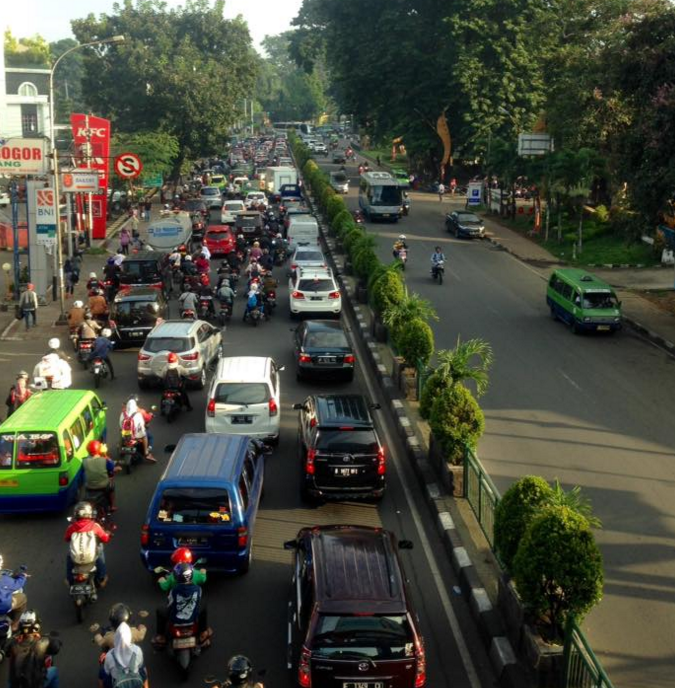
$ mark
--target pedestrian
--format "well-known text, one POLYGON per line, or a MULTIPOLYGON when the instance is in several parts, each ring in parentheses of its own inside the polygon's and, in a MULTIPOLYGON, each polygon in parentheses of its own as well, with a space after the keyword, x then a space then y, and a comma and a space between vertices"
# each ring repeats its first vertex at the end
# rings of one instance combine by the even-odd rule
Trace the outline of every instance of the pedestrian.
POLYGON ((133 208, 131 215, 131 219, 132 233, 137 233, 139 228, 138 208, 133 208))
POLYGON ((438 186, 438 190, 439 202, 443 202, 443 196, 445 192, 445 187, 443 183, 439 182, 438 186))
POLYGON ((131 242, 131 236, 127 228, 123 227, 120 232, 120 237, 119 239, 120 243, 120 247, 124 255, 129 255, 129 245, 131 242))
POLYGON ((377 155, 376 159, 376 163, 379 168, 381 165, 381 160, 380 155, 377 155))
POLYGON ((79 271, 75 264, 74 259, 68 258, 64 264, 65 288, 66 295, 73 295, 75 286, 79 280, 79 271))
POLYGON ((450 191, 452 195, 454 195, 456 191, 457 186, 457 182, 456 178, 453 177, 450 181, 450 191))
POLYGON ((146 217, 145 219, 149 222, 151 218, 152 206, 152 202, 150 199, 146 199, 144 203, 145 213, 146 217))
POLYGON ((26 330, 30 329, 30 327, 36 325, 36 317, 38 306, 38 299, 32 283, 28 283, 26 289, 21 296, 19 305, 21 313, 25 321, 26 330))

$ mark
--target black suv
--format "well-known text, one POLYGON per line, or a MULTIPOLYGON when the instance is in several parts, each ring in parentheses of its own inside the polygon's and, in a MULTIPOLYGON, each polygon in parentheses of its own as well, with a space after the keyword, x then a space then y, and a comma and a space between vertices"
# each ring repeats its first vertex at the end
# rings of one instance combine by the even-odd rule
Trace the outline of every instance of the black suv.
POLYGON ((110 322, 114 337, 118 342, 120 347, 127 346, 138 346, 142 345, 148 334, 157 324, 158 319, 167 319, 169 315, 169 306, 161 290, 143 287, 120 291, 115 298, 110 311, 110 322))
POLYGON ((329 525, 301 529, 295 539, 284 544, 285 549, 295 550, 295 563, 288 622, 288 665, 294 671, 296 685, 302 688, 422 688, 426 682, 426 666, 424 644, 397 551, 412 548, 410 541, 397 541, 393 534, 382 529, 362 526, 329 525))
POLYGON ((167 287, 167 280, 168 264, 167 255, 158 251, 142 250, 125 257, 122 263, 120 275, 120 291, 134 287, 150 287, 162 290, 166 295, 167 287))
POLYGON ((309 397, 301 404, 296 404, 292 407, 299 411, 298 450, 301 463, 301 493, 305 500, 376 498, 381 498, 385 489, 386 460, 366 401, 362 395, 342 394, 328 395, 318 394, 309 397))

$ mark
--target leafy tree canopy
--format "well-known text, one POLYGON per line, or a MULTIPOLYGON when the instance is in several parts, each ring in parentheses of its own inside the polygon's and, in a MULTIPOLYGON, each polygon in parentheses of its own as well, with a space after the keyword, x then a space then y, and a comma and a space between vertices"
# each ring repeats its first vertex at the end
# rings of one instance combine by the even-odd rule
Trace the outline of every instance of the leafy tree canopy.
POLYGON ((6 30, 4 37, 5 63, 7 67, 45 68, 49 68, 51 62, 50 47, 44 38, 38 35, 32 37, 16 38, 13 36, 10 30, 6 30))

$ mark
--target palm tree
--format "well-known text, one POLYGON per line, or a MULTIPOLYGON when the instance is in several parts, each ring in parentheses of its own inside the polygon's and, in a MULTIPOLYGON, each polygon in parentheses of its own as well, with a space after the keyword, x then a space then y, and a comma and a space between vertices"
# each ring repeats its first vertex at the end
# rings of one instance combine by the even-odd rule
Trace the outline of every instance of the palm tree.
POLYGON ((438 316, 431 302, 421 297, 416 292, 409 296, 407 288, 405 288, 405 295, 402 301, 389 308, 384 312, 382 320, 392 333, 392 337, 395 341, 397 332, 405 323, 419 318, 425 322, 432 320, 439 321, 438 316))
POLYGON ((584 517, 592 528, 601 528, 602 524, 599 518, 592 513, 592 506, 590 501, 582 495, 580 486, 573 487, 570 491, 566 492, 561 485, 557 478, 553 487, 553 494, 547 499, 547 503, 551 506, 564 506, 584 517))
POLYGON ((477 396, 481 396, 487 389, 489 380, 488 375, 488 370, 493 362, 493 352, 489 343, 480 339, 472 339, 462 343, 459 335, 454 350, 442 350, 437 352, 438 365, 433 373, 447 380, 451 388, 465 380, 473 380, 476 385, 477 396), (475 358, 479 360, 475 363, 471 361, 475 358))

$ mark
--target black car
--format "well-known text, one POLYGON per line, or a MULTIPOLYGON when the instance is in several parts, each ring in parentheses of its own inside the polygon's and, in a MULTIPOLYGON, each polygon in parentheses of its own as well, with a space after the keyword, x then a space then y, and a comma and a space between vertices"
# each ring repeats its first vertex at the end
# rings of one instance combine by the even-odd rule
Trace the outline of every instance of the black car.
POLYGON ((200 213, 202 216, 207 217, 209 213, 209 209, 204 201, 199 199, 188 199, 185 204, 185 209, 188 213, 193 214, 200 213))
POLYGON ((161 290, 166 293, 168 286, 169 271, 167 258, 166 254, 157 251, 143 250, 125 257, 121 265, 120 278, 120 292, 135 287, 150 287, 161 290))
POLYGON ((347 162, 345 153, 342 151, 337 151, 333 153, 332 158, 332 163, 335 164, 346 164, 346 161, 347 162))
POLYGON ((368 404, 363 396, 351 394, 318 394, 309 396, 302 404, 295 404, 293 408, 299 410, 298 449, 301 466, 301 495, 307 501, 333 499, 345 499, 382 498, 385 488, 386 461, 384 451, 377 434, 368 404))
POLYGON ((484 233, 484 224, 481 218, 471 212, 465 211, 456 211, 446 215, 445 225, 448 232, 453 232, 457 238, 466 237, 471 238, 478 237, 482 237, 484 233))
POLYGON ((339 378, 350 382, 354 376, 355 356, 353 350, 339 321, 309 320, 299 325, 295 330, 294 337, 294 344, 296 367, 296 376, 298 380, 309 378, 339 378))
POLYGON ((131 289, 118 293, 111 306, 110 313, 110 320, 114 338, 118 343, 118 347, 131 346, 141 346, 149 333, 155 326, 159 318, 165 319, 169 318, 169 305, 161 290, 152 288, 142 287, 131 289))
POLYGON ((398 551, 412 548, 411 541, 398 540, 392 533, 380 528, 345 525, 326 525, 301 529, 295 539, 284 543, 285 548, 294 552, 294 576, 288 613, 288 655, 296 686, 324 688, 423 688, 426 684, 426 663, 424 643, 398 551))

